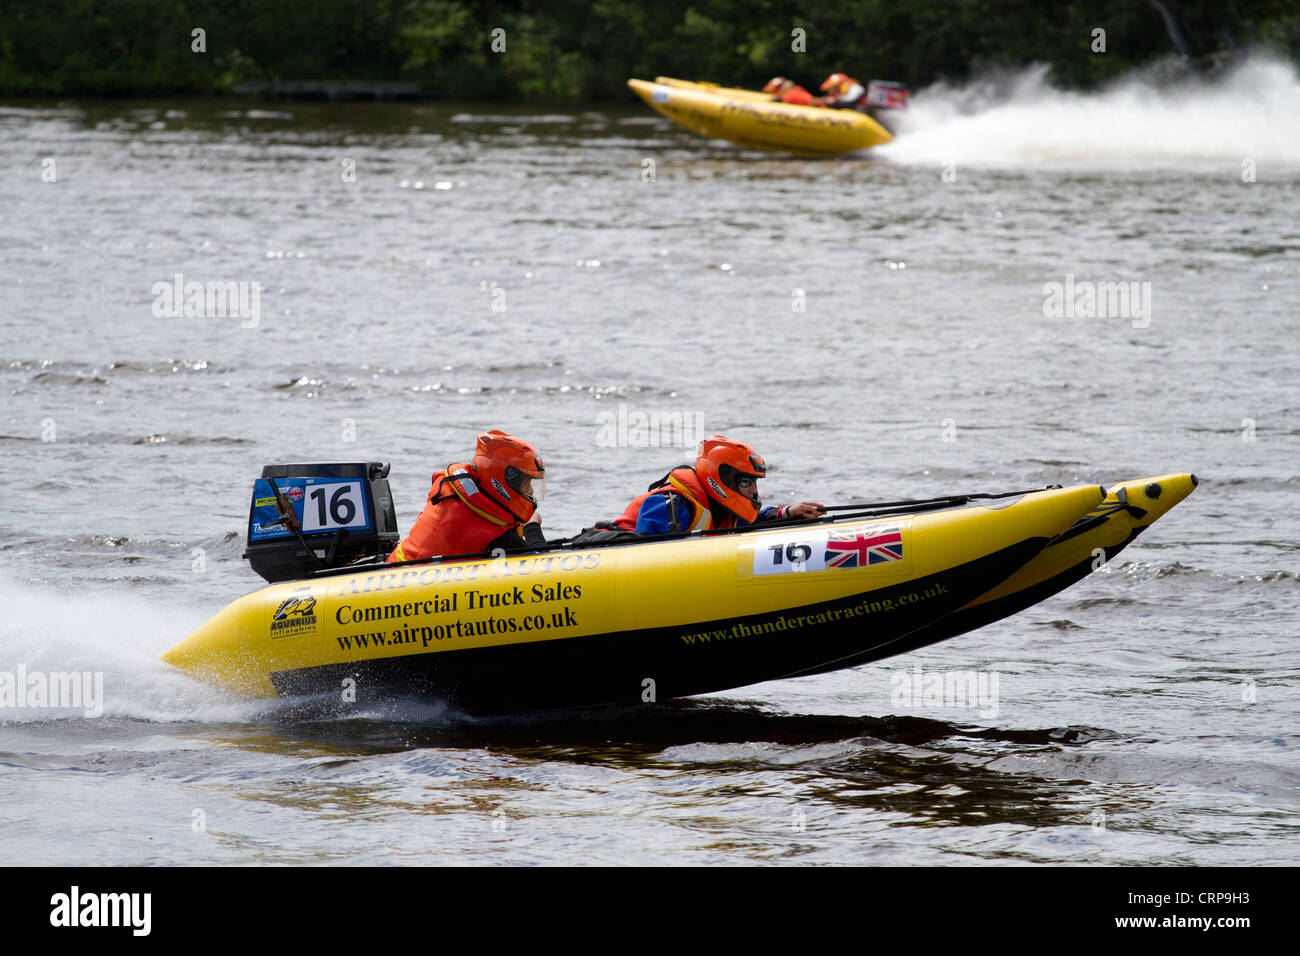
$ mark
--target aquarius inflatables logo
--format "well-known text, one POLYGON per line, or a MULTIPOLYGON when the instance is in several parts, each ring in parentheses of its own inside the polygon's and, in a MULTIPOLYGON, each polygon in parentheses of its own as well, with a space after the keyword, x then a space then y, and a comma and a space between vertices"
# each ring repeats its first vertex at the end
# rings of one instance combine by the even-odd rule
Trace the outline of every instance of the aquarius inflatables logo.
POLYGON ((282 601, 273 614, 270 630, 272 637, 296 636, 301 634, 314 633, 316 629, 317 617, 315 613, 316 600, 308 587, 291 593, 289 597, 282 601))

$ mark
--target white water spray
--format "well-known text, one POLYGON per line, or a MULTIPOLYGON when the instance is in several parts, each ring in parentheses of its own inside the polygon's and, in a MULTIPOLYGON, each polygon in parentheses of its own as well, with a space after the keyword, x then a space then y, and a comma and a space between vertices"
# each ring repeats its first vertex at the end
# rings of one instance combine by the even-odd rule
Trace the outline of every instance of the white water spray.
POLYGON ((1049 84, 1046 66, 1031 67, 1018 73, 977 79, 960 88, 940 83, 917 92, 900 124, 898 140, 875 151, 894 162, 910 165, 1010 167, 1050 164, 1088 168, 1164 168, 1219 171, 1251 161, 1263 180, 1272 170, 1293 173, 1300 168, 1300 76, 1293 65, 1256 54, 1218 77, 1158 82, 1156 69, 1132 73, 1103 90, 1087 93, 1060 91, 1049 84))
POLYGON ((5 620, 0 623, 0 679, 9 674, 6 692, 0 699, 0 726, 47 720, 86 719, 88 710, 100 710, 90 720, 137 719, 161 721, 246 721, 267 708, 267 702, 247 699, 199 683, 162 662, 157 656, 200 624, 207 614, 194 608, 164 606, 134 596, 84 590, 72 593, 23 587, 10 581, 0 583, 0 599, 6 608, 5 620), (62 675, 93 675, 93 686, 102 687, 102 697, 89 709, 83 700, 73 707, 59 706, 54 691, 62 675))

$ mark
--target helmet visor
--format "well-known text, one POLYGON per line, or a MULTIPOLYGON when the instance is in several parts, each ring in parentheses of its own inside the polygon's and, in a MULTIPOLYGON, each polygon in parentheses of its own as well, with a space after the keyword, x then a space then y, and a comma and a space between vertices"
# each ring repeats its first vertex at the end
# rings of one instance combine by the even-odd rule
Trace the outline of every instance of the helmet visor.
POLYGON ((752 501, 757 508, 762 504, 757 489, 757 482, 761 475, 741 471, 729 465, 724 464, 719 467, 719 475, 725 485, 752 501))
POLYGON ((513 467, 508 467, 506 473, 507 483, 511 490, 532 501, 535 506, 545 498, 545 477, 534 478, 513 467))

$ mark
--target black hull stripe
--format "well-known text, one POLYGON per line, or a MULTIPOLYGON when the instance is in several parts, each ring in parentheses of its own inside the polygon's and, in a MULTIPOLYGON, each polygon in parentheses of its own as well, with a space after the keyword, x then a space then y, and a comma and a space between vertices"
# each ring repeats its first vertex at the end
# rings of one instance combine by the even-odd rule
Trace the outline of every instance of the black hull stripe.
MULTIPOLYGON (((898 639, 896 645, 881 649, 885 653, 857 655, 850 666, 862 664, 934 644, 1001 620, 1043 601, 1092 574, 1092 556, 1056 575, 1030 587, 968 610, 959 610, 898 639)), ((1132 542, 1147 526, 1133 528, 1128 539, 1118 545, 1105 549, 1107 561, 1112 559, 1132 542)), ((835 667, 820 668, 811 673, 823 673, 843 665, 835 667)))
POLYGON ((900 652, 899 639, 950 613, 1002 581, 1042 550, 1048 539, 1034 538, 940 573, 862 595, 764 614, 693 624, 527 643, 374 659, 271 673, 272 684, 281 696, 339 694, 347 678, 355 682, 356 706, 402 699, 443 702, 469 714, 499 714, 642 702, 652 687, 654 700, 714 692, 769 680, 836 669, 900 652), (839 619, 793 627, 792 618, 839 611, 839 619), (892 608, 864 614, 846 613, 867 601, 892 608), (728 636, 687 643, 682 636, 724 632, 728 636), (751 633, 732 637, 738 623, 751 633))

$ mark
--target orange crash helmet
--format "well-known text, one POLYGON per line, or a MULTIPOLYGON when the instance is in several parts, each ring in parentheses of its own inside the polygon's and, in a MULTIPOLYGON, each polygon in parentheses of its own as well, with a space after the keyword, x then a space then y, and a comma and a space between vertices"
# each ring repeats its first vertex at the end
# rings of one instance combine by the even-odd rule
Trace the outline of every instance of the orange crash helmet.
POLYGON ((529 443, 494 428, 478 436, 476 451, 470 463, 470 469, 481 489, 521 521, 526 522, 532 517, 545 492, 544 466, 534 447, 529 443))
POLYGON ((775 76, 763 88, 762 92, 773 94, 779 94, 785 91, 794 85, 793 81, 781 76, 775 76))
POLYGON ((757 517, 761 504, 757 489, 757 480, 766 475, 766 464, 751 445, 719 435, 712 435, 700 442, 697 450, 696 473, 705 485, 709 496, 744 521, 752 523, 757 517))
POLYGON ((825 92, 833 88, 837 92, 843 92, 848 86, 858 82, 845 74, 837 71, 827 78, 821 85, 820 90, 825 92))

